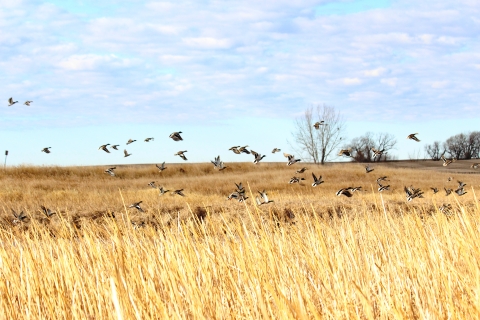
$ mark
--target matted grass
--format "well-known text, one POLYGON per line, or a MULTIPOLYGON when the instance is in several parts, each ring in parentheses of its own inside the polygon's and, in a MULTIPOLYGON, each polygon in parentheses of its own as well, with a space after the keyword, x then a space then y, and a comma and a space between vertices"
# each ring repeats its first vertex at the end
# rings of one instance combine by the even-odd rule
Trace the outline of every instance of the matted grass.
POLYGON ((0 234, 0 309, 5 319, 58 319, 62 318, 93 319, 117 318, 128 319, 201 318, 209 319, 274 318, 327 318, 336 319, 369 318, 478 318, 480 301, 480 245, 477 240, 480 229, 480 207, 475 194, 480 187, 479 175, 395 168, 375 164, 375 171, 367 175, 360 164, 340 164, 328 166, 271 164, 236 163, 220 173, 207 164, 171 165, 161 174, 153 165, 117 167, 115 179, 103 173, 104 167, 67 168, 59 167, 16 167, 0 173, 1 229, 0 234), (249 198, 245 203, 225 199, 235 188, 234 182, 243 182, 249 198), (187 197, 164 195, 146 185, 152 181, 171 190, 183 188, 187 197), (466 183, 467 195, 446 197, 442 187, 455 188, 458 179, 466 183), (423 190, 424 198, 406 202, 403 187, 412 185, 423 190), (334 196, 337 189, 350 186, 363 186, 363 192, 355 192, 352 198, 334 196), (275 203, 256 207, 254 196, 264 188, 275 203), (380 176, 388 176, 391 190, 379 194, 375 180, 380 176), (13 223, 12 209, 28 213, 25 222, 13 223), (311 187, 311 172, 323 176, 325 183, 315 188, 311 187), (39 210, 42 204, 58 213, 47 219, 39 210), (287 184, 293 175, 305 177, 304 185, 287 184), (126 207, 136 201, 142 201, 143 213, 126 207), (446 215, 437 209, 445 203, 453 207, 446 215), (303 166, 310 169, 300 175, 294 172, 303 166), (434 196, 429 187, 436 187, 442 190, 434 196))

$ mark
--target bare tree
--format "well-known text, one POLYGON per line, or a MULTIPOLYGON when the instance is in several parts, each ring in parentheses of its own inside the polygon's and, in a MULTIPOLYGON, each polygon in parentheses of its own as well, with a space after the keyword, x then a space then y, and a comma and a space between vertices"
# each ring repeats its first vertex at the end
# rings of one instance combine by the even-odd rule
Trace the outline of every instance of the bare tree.
POLYGON ((351 153, 353 158, 357 161, 362 162, 372 162, 372 157, 371 148, 375 146, 374 136, 372 132, 367 132, 362 136, 354 138, 349 144, 344 147, 344 149, 351 149, 351 153))
POLYGON ((299 151, 303 157, 315 163, 325 164, 332 152, 336 150, 340 145, 345 129, 345 123, 340 113, 336 111, 334 107, 323 105, 315 108, 311 107, 307 109, 302 117, 296 119, 295 125, 296 129, 292 134, 297 147, 293 148, 299 151), (314 128, 314 123, 323 121, 323 123, 318 125, 318 129, 314 128))
POLYGON ((478 158, 480 154, 480 132, 478 131, 467 133, 461 133, 448 138, 444 144, 444 147, 447 153, 452 157, 459 159, 465 159, 478 158))
POLYGON ((440 142, 438 141, 436 141, 432 143, 434 144, 428 145, 430 144, 425 145, 425 151, 429 157, 433 160, 437 161, 445 154, 446 150, 445 151, 444 147, 442 151, 442 146, 440 142))
POLYGON ((381 161, 381 159, 388 160, 386 159, 391 157, 388 154, 389 151, 394 148, 397 142, 396 138, 392 134, 386 133, 380 133, 374 134, 371 132, 366 132, 363 136, 357 137, 351 140, 351 142, 343 147, 345 149, 351 149, 351 154, 353 158, 357 161, 362 162, 381 161), (378 150, 383 150, 383 154, 381 156, 377 156, 374 161, 371 151, 372 147, 378 150))
POLYGON ((377 139, 377 144, 376 149, 379 150, 383 150, 383 152, 380 156, 376 157, 376 161, 381 161, 382 157, 385 161, 389 158, 388 152, 394 148, 397 143, 397 141, 394 135, 389 133, 379 133, 377 139))
POLYGON ((466 141, 466 135, 462 133, 451 137, 447 139, 445 143, 444 142, 444 147, 447 153, 452 157, 458 159, 462 159, 464 156, 465 146, 467 142, 466 141))
POLYGON ((475 158, 479 158, 480 154, 480 131, 473 131, 468 134, 467 141, 467 147, 465 153, 465 158, 468 159, 475 158))

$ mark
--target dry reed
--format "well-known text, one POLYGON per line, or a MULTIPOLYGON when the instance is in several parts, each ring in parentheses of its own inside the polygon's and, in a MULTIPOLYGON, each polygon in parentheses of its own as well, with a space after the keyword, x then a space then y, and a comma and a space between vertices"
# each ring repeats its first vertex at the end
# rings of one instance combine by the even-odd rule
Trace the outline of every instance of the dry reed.
POLYGON ((211 165, 172 165, 161 173, 152 166, 118 166, 116 179, 104 174, 103 167, 73 168, 51 167, 17 167, 0 174, 1 225, 0 230, 0 308, 5 319, 43 318, 116 319, 212 318, 221 319, 257 318, 335 319, 416 318, 477 318, 480 295, 480 247, 477 238, 480 228, 480 208, 475 192, 480 188, 478 175, 454 174, 454 182, 446 181, 453 174, 376 166, 374 172, 365 174, 362 166, 355 164, 323 166, 306 165, 305 185, 289 185, 288 181, 300 166, 287 167, 283 164, 262 164, 258 166, 238 163, 222 172, 214 171, 211 165), (457 179, 468 183, 466 196, 432 194, 428 187, 455 187, 457 179), (225 199, 235 188, 234 182, 243 182, 249 198, 244 204, 225 199), (160 195, 147 185, 152 180, 170 190, 183 188, 187 197, 160 195), (425 191, 425 198, 406 202, 402 187, 412 185, 425 191), (340 187, 362 186, 364 191, 355 193, 352 198, 336 197, 335 193, 340 187), (379 194, 374 180, 381 175, 389 176, 392 190, 379 194), (275 203, 256 207, 254 199, 256 192, 264 189, 275 203), (325 183, 315 188, 310 187, 312 171, 323 176, 325 183), (13 223, 12 209, 28 213, 25 222, 13 223), (38 210, 43 204, 58 213, 48 219, 38 210), (129 204, 141 200, 145 214, 128 208, 129 204), (451 204, 451 211, 443 213, 438 209, 443 204, 451 204))

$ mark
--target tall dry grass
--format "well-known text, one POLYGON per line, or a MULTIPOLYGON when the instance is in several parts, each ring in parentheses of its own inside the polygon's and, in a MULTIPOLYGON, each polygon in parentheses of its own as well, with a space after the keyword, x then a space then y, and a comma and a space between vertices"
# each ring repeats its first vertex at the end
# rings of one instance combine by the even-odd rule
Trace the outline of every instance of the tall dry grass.
POLYGON ((116 179, 104 174, 104 168, 17 167, 0 174, 1 225, 0 230, 0 308, 4 319, 42 318, 119 319, 210 318, 226 319, 255 318, 330 318, 334 319, 369 318, 479 318, 480 292, 479 246, 477 238, 480 228, 480 208, 475 193, 480 188, 478 175, 454 174, 376 166, 374 172, 366 175, 361 165, 348 164, 320 167, 309 165, 304 185, 289 185, 288 181, 299 167, 265 163, 261 165, 235 164, 223 172, 214 171, 211 165, 172 165, 161 174, 154 166, 118 167, 116 179), (430 187, 454 187, 457 179, 468 183, 466 196, 431 194, 430 187), (249 198, 245 203, 227 201, 225 197, 235 189, 233 182, 244 182, 249 198), (151 180, 169 189, 183 188, 187 197, 158 195, 158 191, 146 186, 151 180), (425 198, 406 202, 402 187, 412 185, 425 191, 425 198), (334 196, 337 189, 348 186, 362 186, 364 190, 350 198, 334 196), (258 207, 253 200, 256 190, 267 190, 274 203, 258 207), (376 190, 376 177, 388 175, 392 190, 379 194, 376 190), (12 208, 17 211, 24 210, 28 216, 25 222, 13 224, 12 208), (323 176, 325 183, 316 188, 310 187, 312 171, 323 176), (42 204, 58 212, 48 219, 38 210, 42 204), (142 200, 143 213, 126 208, 129 204, 142 200), (441 204, 451 204, 452 208, 447 215, 437 210, 441 204))

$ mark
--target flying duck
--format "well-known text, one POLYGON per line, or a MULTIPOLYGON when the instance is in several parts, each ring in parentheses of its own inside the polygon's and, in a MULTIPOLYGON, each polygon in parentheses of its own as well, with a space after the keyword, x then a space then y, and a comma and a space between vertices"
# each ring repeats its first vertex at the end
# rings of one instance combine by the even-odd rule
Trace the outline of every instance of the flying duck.
POLYGON ((415 198, 423 198, 423 191, 422 191, 418 188, 416 189, 411 186, 412 187, 408 187, 404 186, 404 190, 406 194, 406 198, 408 202, 414 199, 415 198))
POLYGON ((15 217, 15 219, 13 221, 14 224, 16 224, 20 222, 23 222, 27 217, 23 210, 19 213, 18 214, 15 210, 11 209, 13 214, 15 217))
POLYGON ((158 186, 159 191, 159 195, 161 196, 165 194, 171 190, 167 190, 162 187, 164 186, 160 186, 159 188, 158 186))
POLYGON ((235 147, 231 147, 229 150, 233 151, 235 154, 240 154, 241 152, 237 149, 241 146, 233 146, 235 147))
POLYGON ((40 151, 43 152, 47 153, 47 154, 51 152, 49 149, 52 147, 47 147, 45 148, 44 148, 40 151))
POLYGON ((287 164, 287 166, 290 166, 296 163, 297 162, 301 161, 301 159, 294 159, 296 158, 292 155, 291 155, 286 159, 288 159, 287 164))
POLYGON ((414 134, 409 134, 407 137, 407 139, 409 139, 419 142, 421 141, 415 136, 419 133, 412 133, 414 134))
POLYGON ((365 167, 366 173, 369 173, 375 170, 373 169, 371 169, 368 165, 366 166, 365 167))
POLYGON ((154 181, 153 181, 149 183, 148 182, 148 186, 149 186, 155 189, 158 187, 156 186, 154 181))
POLYGON ((305 167, 302 168, 296 171, 296 173, 300 173, 299 174, 303 173, 307 170, 309 170, 305 167))
POLYGON ((13 99, 11 96, 8 101, 9 105, 8 103, 8 106, 11 106, 15 104, 16 103, 18 103, 18 101, 13 101, 13 99))
POLYGON ((187 161, 188 160, 184 154, 184 153, 188 151, 186 150, 184 151, 179 151, 175 154, 174 155, 174 156, 178 156, 177 155, 181 157, 184 161, 187 161))
POLYGON ((260 193, 261 198, 260 199, 257 195, 256 200, 257 205, 261 206, 259 205, 267 204, 275 201, 271 200, 270 199, 269 201, 268 196, 265 190, 261 191, 263 192, 258 191, 259 195, 260 193))
POLYGON ((166 166, 165 168, 165 163, 164 161, 160 167, 157 163, 156 166, 159 170, 161 172, 167 168, 166 166))
POLYGON ((322 124, 323 125, 324 125, 324 121, 322 120, 323 121, 316 122, 313 126, 314 128, 318 130, 322 124))
POLYGON ((128 208, 135 208, 139 211, 141 212, 145 212, 140 206, 140 204, 143 202, 141 201, 137 202, 136 202, 130 205, 128 208))
POLYGON ((456 161, 456 158, 448 159, 445 158, 443 154, 441 157, 441 158, 443 161, 443 166, 447 166, 452 163, 456 161))
POLYGON ((455 192, 456 193, 460 196, 461 196, 467 193, 466 190, 465 192, 463 187, 460 187, 456 189, 455 192))
POLYGON ((173 132, 172 135, 171 133, 169 137, 173 139, 175 141, 179 141, 183 140, 180 134, 182 133, 181 131, 179 132, 173 132))
POLYGON ((312 171, 312 175, 314 182, 312 183, 312 187, 315 187, 319 185, 325 181, 322 180, 322 176, 320 176, 317 178, 315 174, 312 171))
POLYGON ((55 212, 54 212, 42 205, 41 207, 43 215, 44 213, 46 217, 49 218, 53 215, 57 213, 55 212))
POLYGON ((115 176, 114 169, 115 171, 116 167, 112 167, 107 169, 105 171, 103 171, 113 177, 115 176))
POLYGON ((347 197, 352 197, 353 195, 349 190, 348 188, 343 188, 339 190, 336 193, 337 196, 343 195, 347 197))
POLYGON ((351 148, 347 149, 341 149, 338 154, 338 156, 343 156, 352 157, 351 152, 351 148))
POLYGON ((303 178, 300 178, 295 176, 291 178, 289 182, 289 184, 298 183, 302 180, 305 180, 305 178, 301 177, 303 178))
POLYGON ((391 185, 385 185, 387 186, 381 185, 379 182, 378 184, 379 186, 378 191, 381 192, 387 190, 389 190, 390 186, 391 185))
POLYGON ((374 160, 377 156, 381 156, 383 154, 385 150, 384 149, 380 150, 378 150, 373 147, 372 146, 371 150, 373 153, 373 158, 374 160))
POLYGON ((255 152, 254 154, 255 158, 253 162, 254 164, 258 164, 265 156, 266 158, 266 155, 262 155, 258 153, 255 152))
POLYGON ((183 193, 183 189, 180 189, 173 191, 173 194, 176 194, 181 196, 185 196, 183 193))
POLYGON ((242 147, 241 147, 237 150, 241 153, 251 154, 249 153, 252 153, 245 148, 250 147, 247 145, 242 147))
POLYGON ((99 151, 100 149, 108 153, 110 153, 110 152, 107 148, 108 145, 111 145, 109 144, 103 144, 105 145, 101 145, 98 149, 99 151))

